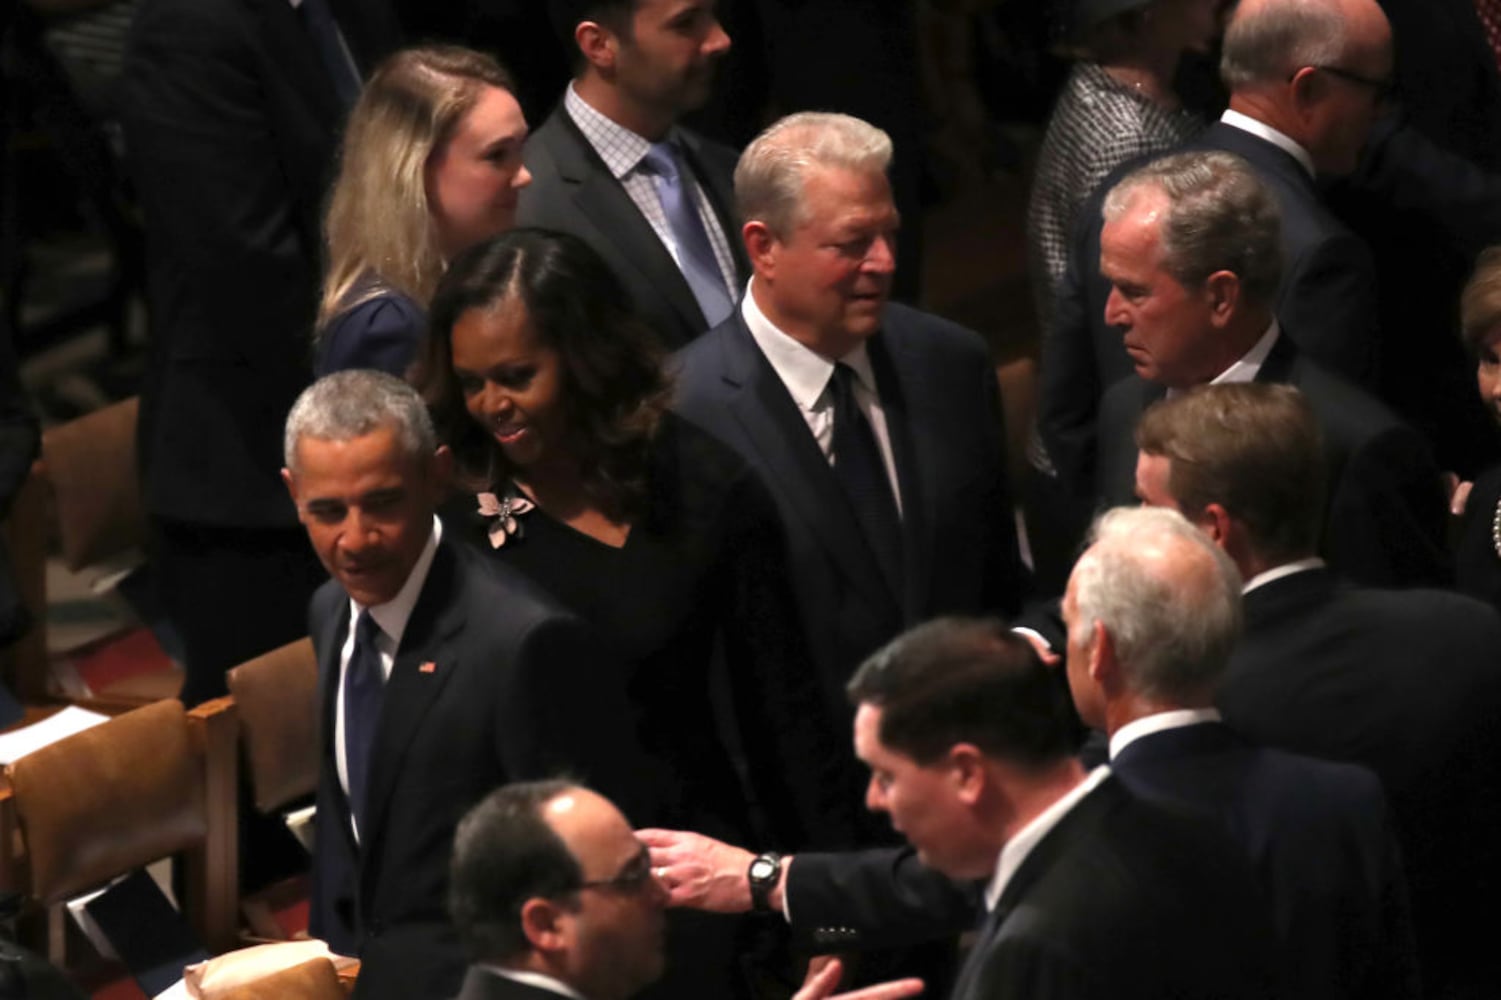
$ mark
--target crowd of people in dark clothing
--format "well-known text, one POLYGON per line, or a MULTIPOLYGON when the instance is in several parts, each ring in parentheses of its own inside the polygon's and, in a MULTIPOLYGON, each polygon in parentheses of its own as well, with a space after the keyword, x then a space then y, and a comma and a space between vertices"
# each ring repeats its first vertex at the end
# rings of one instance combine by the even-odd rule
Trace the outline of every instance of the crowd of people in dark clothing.
POLYGON ((1007 436, 994 357, 980 334, 916 307, 925 151, 918 17, 975 6, 937 0, 564 0, 474 3, 448 14, 377 0, 139 0, 124 64, 123 135, 146 229, 151 333, 138 436, 158 598, 183 645, 187 705, 224 694, 228 668, 310 633, 319 664, 320 760, 310 933, 362 961, 355 996, 621 1000, 628 996, 819 999, 852 982, 882 1000, 917 989, 958 999, 1111 997, 1483 998, 1501 995, 1501 962, 1487 932, 1501 874, 1501 248, 1501 130, 1501 57, 1484 28, 1491 0, 1057 0, 1054 40, 1073 60, 1035 158, 1025 244, 1039 327, 1037 412, 1007 436), (503 67, 483 42, 513 31, 503 67))

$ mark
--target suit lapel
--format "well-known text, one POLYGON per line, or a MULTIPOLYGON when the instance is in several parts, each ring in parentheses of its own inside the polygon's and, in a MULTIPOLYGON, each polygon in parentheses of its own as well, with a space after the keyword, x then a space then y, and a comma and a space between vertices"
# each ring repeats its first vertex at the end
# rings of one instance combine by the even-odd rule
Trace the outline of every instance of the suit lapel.
POLYGON ((368 796, 369 829, 363 832, 361 858, 361 884, 367 885, 385 828, 392 792, 406 751, 439 693, 460 666, 452 639, 462 628, 465 616, 457 594, 460 570, 452 543, 440 542, 420 595, 409 620, 385 688, 370 764, 368 796))
MULTIPOLYGON (((349 599, 342 589, 336 589, 338 604, 330 615, 323 616, 316 646, 321 652, 319 657, 320 751, 328 761, 337 761, 336 732, 336 704, 339 688, 341 650, 348 636, 350 613, 349 599)), ((346 841, 350 856, 356 856, 357 848, 353 835, 350 809, 348 799, 335 779, 333 802, 339 815, 328 818, 327 825, 330 829, 337 828, 346 841)))
POLYGON ((819 539, 850 584, 873 606, 900 619, 900 609, 871 550, 859 528, 849 502, 837 484, 828 463, 779 377, 756 345, 738 312, 721 341, 725 354, 724 372, 733 389, 728 405, 768 472, 768 485, 790 505, 805 524, 810 536, 819 539))
POLYGON ((927 515, 936 487, 930 470, 921 460, 922 449, 917 446, 918 426, 912 417, 915 394, 920 387, 916 380, 909 377, 920 363, 915 359, 904 359, 904 342, 881 331, 867 342, 868 353, 875 376, 896 466, 901 499, 904 546, 904 605, 908 622, 921 617, 921 609, 927 608, 935 527, 927 515))
POLYGON ((666 298, 688 327, 700 331, 707 329, 708 324, 688 284, 670 253, 622 186, 575 125, 562 104, 553 111, 553 150, 562 179, 575 186, 574 200, 580 212, 622 249, 623 258, 666 298))

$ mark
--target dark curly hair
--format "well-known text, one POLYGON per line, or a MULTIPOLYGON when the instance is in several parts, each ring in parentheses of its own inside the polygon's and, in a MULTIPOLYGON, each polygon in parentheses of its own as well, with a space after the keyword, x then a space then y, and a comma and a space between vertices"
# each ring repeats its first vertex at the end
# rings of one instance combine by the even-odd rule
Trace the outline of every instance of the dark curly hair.
POLYGON ((453 450, 463 483, 477 488, 497 485, 515 472, 490 434, 470 417, 452 365, 452 332, 459 319, 471 309, 486 309, 513 298, 520 301, 537 337, 559 355, 564 373, 564 405, 572 444, 583 472, 586 496, 609 515, 633 520, 645 513, 649 454, 670 395, 670 384, 662 368, 663 351, 657 339, 636 314, 627 292, 598 254, 576 236, 521 227, 468 250, 454 260, 434 293, 427 336, 412 379, 432 412, 439 435, 453 450))

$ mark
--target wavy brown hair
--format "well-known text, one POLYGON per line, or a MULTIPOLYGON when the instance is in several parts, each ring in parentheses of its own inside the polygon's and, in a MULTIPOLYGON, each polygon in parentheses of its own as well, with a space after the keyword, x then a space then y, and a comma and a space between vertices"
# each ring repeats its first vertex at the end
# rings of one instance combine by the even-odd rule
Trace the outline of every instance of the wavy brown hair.
POLYGON ((338 314, 387 289, 400 292, 425 307, 445 267, 436 242, 426 191, 426 166, 434 152, 442 148, 487 86, 513 91, 512 79, 492 57, 459 46, 434 45, 405 49, 390 56, 375 70, 350 115, 341 147, 339 171, 332 189, 324 224, 327 270, 316 323, 319 331, 338 314))
POLYGON ((516 472, 489 432, 471 418, 452 365, 452 332, 459 319, 472 309, 489 309, 509 301, 519 301, 537 337, 561 357, 569 441, 584 473, 585 495, 609 515, 634 520, 645 513, 650 451, 670 397, 670 384, 662 368, 663 351, 657 339, 636 314, 629 295, 599 254, 575 236, 523 227, 469 249, 453 261, 433 296, 428 334, 412 378, 432 411, 440 437, 453 449, 462 481, 471 486, 495 486, 516 472))

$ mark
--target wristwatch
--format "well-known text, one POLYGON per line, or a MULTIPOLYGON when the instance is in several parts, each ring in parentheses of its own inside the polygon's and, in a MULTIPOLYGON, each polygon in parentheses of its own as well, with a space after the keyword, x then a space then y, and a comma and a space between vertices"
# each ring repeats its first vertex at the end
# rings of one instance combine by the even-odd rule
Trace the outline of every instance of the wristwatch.
POLYGON ((753 858, 748 868, 747 874, 753 910, 757 912, 771 912, 770 894, 780 880, 783 858, 780 854, 773 852, 765 852, 753 858))

